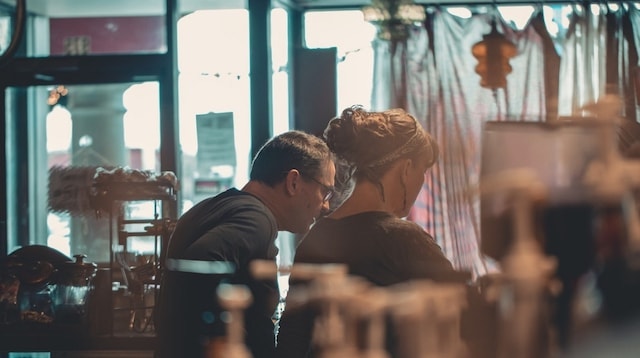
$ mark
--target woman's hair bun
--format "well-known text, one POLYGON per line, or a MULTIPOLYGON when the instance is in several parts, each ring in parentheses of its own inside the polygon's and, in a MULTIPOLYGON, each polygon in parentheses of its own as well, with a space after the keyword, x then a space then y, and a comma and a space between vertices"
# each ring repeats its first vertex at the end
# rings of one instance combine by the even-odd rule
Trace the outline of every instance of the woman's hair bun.
POLYGON ((354 122, 354 115, 356 111, 361 110, 361 107, 352 106, 344 110, 340 116, 330 120, 327 127, 324 132, 324 137, 329 148, 337 155, 349 161, 353 161, 357 152, 358 140, 359 139, 357 135, 358 132, 356 124, 354 122))

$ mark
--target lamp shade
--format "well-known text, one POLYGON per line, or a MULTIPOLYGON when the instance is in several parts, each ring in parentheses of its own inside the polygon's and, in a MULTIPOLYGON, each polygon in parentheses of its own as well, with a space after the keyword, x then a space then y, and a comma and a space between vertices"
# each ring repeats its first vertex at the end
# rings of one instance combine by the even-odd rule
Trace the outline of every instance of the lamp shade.
POLYGON ((505 38, 502 34, 498 32, 494 21, 491 32, 483 36, 483 40, 477 43, 472 46, 472 55, 479 60, 475 70, 481 77, 481 86, 485 88, 495 89, 500 88, 505 88, 507 84, 506 76, 513 71, 508 61, 517 54, 517 49, 515 45, 505 38))
POLYGON ((373 0, 371 5, 363 7, 362 11, 365 21, 372 23, 378 28, 378 37, 385 40, 403 40, 407 38, 408 34, 408 27, 414 24, 423 22, 426 17, 424 8, 420 5, 414 4, 412 0, 373 0))

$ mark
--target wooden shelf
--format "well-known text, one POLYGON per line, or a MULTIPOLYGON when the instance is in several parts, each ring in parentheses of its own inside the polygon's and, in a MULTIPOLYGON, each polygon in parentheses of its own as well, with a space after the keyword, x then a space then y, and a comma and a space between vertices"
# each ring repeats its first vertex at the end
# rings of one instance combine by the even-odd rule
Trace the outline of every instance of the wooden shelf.
POLYGON ((60 324, 54 323, 48 324, 19 322, 14 324, 6 324, 0 325, 0 352, 44 352, 67 351, 102 350, 144 350, 153 351, 155 343, 155 335, 150 333, 128 333, 109 335, 94 335, 88 326, 83 324, 60 324))

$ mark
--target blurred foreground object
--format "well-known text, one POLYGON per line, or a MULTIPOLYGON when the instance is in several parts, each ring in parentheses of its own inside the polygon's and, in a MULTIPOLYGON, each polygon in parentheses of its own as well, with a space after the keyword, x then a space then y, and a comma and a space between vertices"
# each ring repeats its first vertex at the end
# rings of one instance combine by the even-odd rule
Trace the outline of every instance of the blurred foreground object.
POLYGON ((495 190, 481 197, 482 249, 484 253, 503 262, 504 282, 513 281, 530 284, 500 287, 500 295, 507 295, 529 307, 520 311, 514 307, 508 317, 516 326, 506 333, 509 337, 505 343, 504 334, 500 345, 513 344, 505 356, 528 356, 516 352, 524 345, 520 338, 538 336, 541 346, 549 347, 549 351, 538 351, 534 356, 548 356, 558 350, 569 351, 574 344, 573 335, 577 332, 584 333, 596 320, 612 324, 623 317, 633 317, 640 307, 640 224, 636 198, 640 184, 640 162, 624 158, 620 152, 619 129, 623 121, 619 117, 621 101, 615 96, 605 96, 581 109, 592 117, 576 117, 545 123, 505 122, 488 122, 484 129, 481 177, 480 182, 493 181, 495 190), (517 230, 521 227, 517 206, 513 206, 515 187, 534 189, 536 184, 522 177, 516 187, 508 183, 513 174, 528 170, 546 189, 545 198, 532 204, 525 218, 531 225, 530 238, 523 247, 517 230), (576 316, 586 293, 592 303, 588 315, 576 316), (525 271, 527 264, 536 274, 529 277, 512 274, 525 271), (595 290, 588 290, 589 277, 595 277, 595 290), (535 256, 546 256, 556 262, 543 260, 536 264, 535 256), (546 322, 546 311, 551 319, 546 322))

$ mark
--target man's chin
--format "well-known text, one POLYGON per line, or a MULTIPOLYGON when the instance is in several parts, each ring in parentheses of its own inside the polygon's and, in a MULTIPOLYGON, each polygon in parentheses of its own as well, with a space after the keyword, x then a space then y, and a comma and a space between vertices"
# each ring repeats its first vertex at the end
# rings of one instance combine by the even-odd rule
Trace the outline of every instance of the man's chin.
POLYGON ((313 223, 311 224, 305 228, 301 228, 297 234, 303 235, 308 233, 313 225, 313 223))
POLYGON ((286 230, 294 234, 299 235, 303 235, 309 232, 310 229, 313 224, 310 225, 310 226, 303 228, 293 228, 290 230, 286 230))

